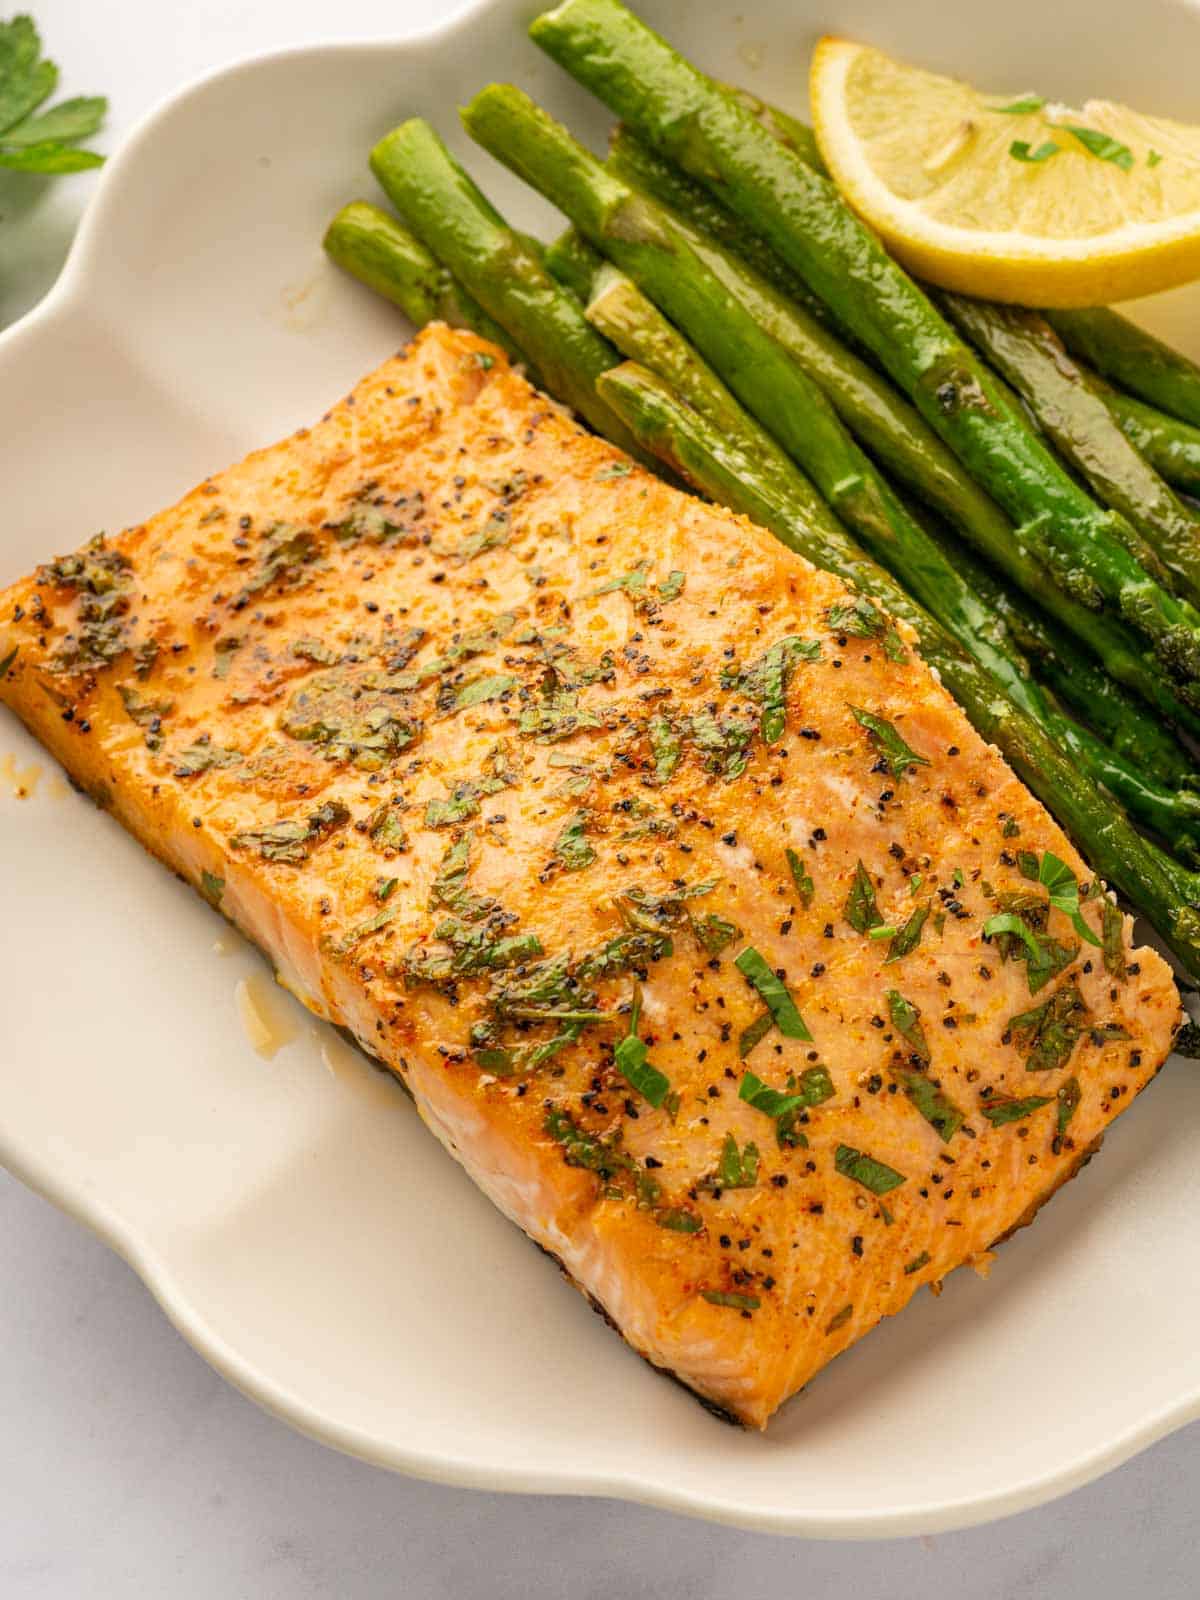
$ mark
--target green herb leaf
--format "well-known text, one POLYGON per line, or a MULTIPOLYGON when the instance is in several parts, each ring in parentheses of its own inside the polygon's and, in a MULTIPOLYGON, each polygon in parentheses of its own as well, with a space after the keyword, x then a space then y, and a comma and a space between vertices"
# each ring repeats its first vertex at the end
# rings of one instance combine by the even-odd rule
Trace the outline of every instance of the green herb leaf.
POLYGON ((1076 983, 1072 980, 1065 983, 1046 1001, 1026 1012, 1013 1016, 1007 1025, 1019 1048, 1030 1050, 1026 1062, 1026 1071, 1055 1071, 1067 1064, 1081 1035, 1086 1030, 1088 1011, 1076 983))
POLYGON ((777 1120, 822 1103, 833 1096, 834 1088, 828 1070, 822 1066, 815 1066, 805 1070, 797 1083, 786 1092, 772 1089, 748 1069, 744 1074, 739 1089, 739 1098, 772 1119, 777 1120))
POLYGON ((482 703, 497 699, 517 688, 520 680, 510 675, 504 674, 494 674, 477 679, 464 685, 458 690, 453 703, 453 711, 460 711, 482 703))
POLYGON ((1051 905, 1069 916, 1075 929, 1085 941, 1099 948, 1103 944, 1081 915, 1078 882, 1066 864, 1050 852, 1046 852, 1042 858, 1038 872, 1038 881, 1047 888, 1051 905))
MULTIPOLYGON (((25 117, 19 122, 3 130, 0 143, 7 146, 30 146, 44 144, 73 144, 97 132, 107 112, 108 102, 104 97, 77 97, 60 102, 47 111, 25 117)), ((104 158, 96 157, 91 164, 96 164, 104 158)))
POLYGON ((931 1258, 927 1251, 923 1251, 905 1265, 903 1271, 906 1276, 915 1274, 930 1262, 931 1258))
POLYGON ((930 911, 930 907, 927 903, 916 908, 893 939, 884 964, 891 964, 902 959, 913 951, 920 942, 924 925, 930 911))
POLYGON ((919 1113, 934 1129, 945 1143, 949 1143, 965 1120, 965 1112, 921 1071, 893 1066, 892 1072, 910 1102, 919 1113))
POLYGON ((826 1335, 830 1335, 849 1321, 853 1313, 853 1304, 846 1304, 831 1318, 824 1331, 826 1335))
POLYGON ((846 1144, 839 1144, 835 1153, 835 1168, 839 1174, 853 1180, 877 1195, 883 1195, 907 1182, 906 1177, 885 1164, 846 1144))
POLYGON ((988 109, 998 114, 1017 115, 1031 114, 1041 109, 1045 103, 1043 97, 1032 93, 1022 96, 1002 106, 989 107, 988 109))
POLYGON ((215 907, 220 905, 225 886, 225 879, 205 869, 201 874, 201 894, 215 907))
POLYGON ((1126 172, 1130 171, 1134 163, 1133 155, 1129 147, 1109 135, 1094 129, 1066 123, 1057 123, 1053 126, 1069 131, 1089 153, 1101 160, 1109 162, 1126 172))
POLYGON ((927 1064, 931 1059, 931 1053, 920 1020, 920 1009, 895 989, 890 989, 886 994, 892 1024, 907 1042, 912 1052, 927 1064))
POLYGON ((786 850, 786 858, 800 901, 806 908, 810 906, 815 892, 814 881, 800 855, 789 846, 786 850))
POLYGON ((775 1025, 786 1038, 811 1041, 812 1037, 787 988, 756 949, 751 946, 743 950, 735 960, 735 964, 751 986, 757 991, 767 1008, 775 1025))
POLYGON ((930 764, 928 759, 912 750, 897 730, 893 724, 866 710, 850 705, 849 709, 856 720, 867 732, 872 742, 879 749, 885 770, 898 779, 903 777, 911 768, 930 764))
POLYGON ((865 935, 873 928, 882 925, 883 919, 878 909, 874 887, 861 858, 857 863, 854 876, 844 909, 844 917, 856 931, 865 935))
POLYGON ((770 1011, 764 1011, 740 1033, 738 1042, 739 1056, 744 1059, 771 1030, 774 1024, 770 1011))
POLYGON ((747 1311, 758 1309, 761 1303, 759 1297, 730 1291, 701 1290, 702 1298, 712 1304, 747 1311))
POLYGON ((726 1134, 714 1180, 710 1186, 725 1189, 753 1187, 757 1184, 759 1168, 759 1153, 757 1145, 750 1141, 740 1151, 736 1139, 731 1132, 726 1134))
POLYGON ((1122 980, 1126 975, 1124 940, 1124 918, 1120 908, 1101 892, 1102 936, 1102 951, 1104 968, 1112 976, 1122 980))
POLYGON ((663 714, 651 719, 648 730, 648 735, 655 766, 655 781, 660 784, 667 782, 674 772, 681 758, 682 741, 671 720, 663 714))
POLYGON ((658 1226, 668 1230, 691 1235, 700 1232, 704 1225, 701 1216, 682 1207, 660 1209, 655 1215, 655 1221, 658 1226))
POLYGON ((8 674, 17 658, 19 651, 19 646, 14 646, 0 661, 0 681, 2 681, 8 674))
POLYGON ((641 1007, 641 990, 635 986, 629 1031, 617 1044, 614 1054, 615 1065, 628 1082, 656 1109, 661 1108, 670 1092, 670 1080, 649 1062, 647 1046, 638 1036, 641 1007))
POLYGON ((1059 152, 1060 146, 1052 140, 1046 140, 1033 149, 1027 141, 1018 140, 1011 143, 1009 147, 1010 156, 1024 163, 1039 164, 1049 159, 1059 152))
POLYGON ((332 946, 334 953, 341 955, 346 954, 364 940, 378 932, 394 920, 403 908, 397 905, 387 907, 351 930, 340 940, 332 946))
POLYGON ((772 644, 763 655, 743 669, 729 668, 721 673, 721 686, 737 690, 761 706, 760 733, 765 744, 777 743, 786 730, 786 702, 788 686, 795 662, 818 660, 822 651, 819 641, 788 635, 772 644))
POLYGON ((1157 150, 1149 149, 1146 159, 1146 165, 1150 168, 1156 167, 1164 158, 1157 150))
POLYGON ((233 848, 257 848, 261 857, 267 861, 299 864, 307 859, 312 849, 332 833, 350 821, 349 809, 339 802, 328 802, 304 819, 286 819, 261 829, 242 832, 231 837, 230 843, 233 848))
POLYGON ((907 654, 894 624, 867 596, 861 596, 853 602, 840 602, 829 607, 825 616, 833 634, 880 640, 887 659, 901 663, 907 660, 907 654))
POLYGON ((1076 1077, 1070 1077, 1057 1090, 1056 1136, 1054 1142, 1056 1150, 1061 1149, 1062 1142, 1082 1098, 1081 1087, 1076 1077))
POLYGON ((1051 1103, 1052 1096, 1032 1096, 1024 1098, 1017 1098, 1005 1096, 991 1096, 981 1098, 980 1111, 995 1128, 1022 1120, 1041 1107, 1051 1103))
POLYGON ((663 581, 655 586, 658 595, 662 603, 669 603, 679 597, 683 592, 686 585, 686 574, 679 570, 671 570, 663 581))
POLYGON ((590 820, 586 812, 577 812, 564 824, 555 841, 554 854, 567 871, 576 871, 585 868, 596 860, 596 852, 585 837, 590 820))
MULTIPOLYGON (((1023 916, 1013 910, 995 914, 984 923, 982 931, 985 938, 998 940, 1007 934, 1016 937, 1024 947, 1027 970, 1027 981, 1031 993, 1035 993, 1073 961, 1078 954, 1078 946, 1067 947, 1048 937, 1037 933, 1023 916)), ((999 943, 1002 959, 1007 960, 1011 952, 1007 943, 999 943)))

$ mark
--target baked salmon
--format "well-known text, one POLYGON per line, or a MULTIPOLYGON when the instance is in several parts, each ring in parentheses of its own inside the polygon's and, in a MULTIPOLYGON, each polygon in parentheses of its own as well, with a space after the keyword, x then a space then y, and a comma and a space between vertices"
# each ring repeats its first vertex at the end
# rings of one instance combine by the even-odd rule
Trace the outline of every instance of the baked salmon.
POLYGON ((310 428, 210 479, 145 523, 50 562, 0 596, 0 696, 101 805, 262 948, 289 989, 403 1079, 427 1125, 502 1210, 548 1252, 636 1350, 725 1414, 757 1427, 834 1356, 960 1264, 987 1265, 990 1249, 1070 1177, 1165 1059, 1181 1010, 1173 981, 1057 827, 919 660, 909 631, 742 519, 669 487, 575 424, 481 339, 434 325, 310 428))

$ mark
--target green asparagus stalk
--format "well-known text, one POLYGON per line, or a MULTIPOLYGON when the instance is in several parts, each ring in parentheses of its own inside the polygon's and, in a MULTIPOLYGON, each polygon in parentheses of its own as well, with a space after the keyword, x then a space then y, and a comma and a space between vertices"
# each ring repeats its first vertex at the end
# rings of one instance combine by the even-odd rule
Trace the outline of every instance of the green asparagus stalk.
POLYGON ((545 249, 544 260, 547 269, 558 282, 572 291, 581 302, 586 304, 591 295, 593 282, 598 272, 604 266, 604 259, 573 227, 569 227, 545 249))
POLYGON ((1117 513, 1102 511, 1046 449, 995 378, 843 202, 831 183, 805 164, 729 94, 683 59, 618 0, 566 0, 532 24, 533 38, 654 146, 723 197, 750 227, 758 229, 886 368, 977 479, 1009 513, 1063 588, 1093 608, 1112 607, 1151 641, 1163 669, 1200 699, 1200 614, 1156 583, 1127 552, 1115 531, 1117 513))
POLYGON ((1099 392, 1125 435, 1165 480, 1181 492, 1194 496, 1200 495, 1200 430, 1095 379, 1099 392))
POLYGON ((1120 513, 1137 538, 1127 546, 1145 568, 1195 604, 1200 602, 1200 522, 1177 498, 1167 484, 1126 438, 1100 394, 1089 384, 1089 375, 1073 360, 1048 322, 1035 312, 970 299, 953 293, 937 296, 952 321, 1021 395, 1050 439, 1089 484, 1101 501, 1120 513))
POLYGON ((1200 366, 1117 312, 1106 308, 1079 310, 1054 310, 1043 313, 1068 348, 1116 385, 1170 416, 1200 428, 1200 366))
MULTIPOLYGON (((417 328, 436 320, 475 332, 499 346, 514 362, 529 363, 505 330, 482 309, 414 235, 389 214, 373 204, 359 201, 344 206, 330 223, 323 240, 325 250, 340 267, 398 306, 417 328)), ((541 382, 531 371, 531 381, 541 382)))
MULTIPOLYGON (((704 260, 719 273, 727 260, 752 269, 735 277, 736 288, 760 324, 825 392, 839 415, 864 448, 910 491, 954 525, 974 547, 1097 656, 1111 677, 1133 689, 1169 723, 1200 738, 1200 717, 1175 694, 1137 638, 1113 616, 1092 611, 1055 585, 1041 564, 1021 543, 1009 521, 905 398, 786 295, 789 272, 772 250, 702 188, 623 128, 616 129, 606 165, 635 189, 667 206, 697 248, 707 247, 704 260), (757 241, 757 247, 747 256, 745 247, 757 241)), ((1200 485, 1200 449, 1196 467, 1200 485)))
POLYGON ((671 161, 664 159, 621 123, 612 132, 606 166, 631 187, 654 197, 735 257, 747 263, 779 293, 800 306, 819 322, 829 324, 829 311, 763 238, 748 228, 702 186, 690 178, 671 161))
POLYGON ((415 118, 394 129, 371 152, 371 167, 386 193, 427 248, 532 359, 550 390, 599 431, 636 454, 636 443, 597 394, 594 380, 618 359, 615 353, 585 320, 580 304, 551 277, 529 243, 508 227, 427 124, 415 118))
POLYGON ((642 443, 694 487, 771 529, 787 546, 849 582, 917 630, 923 659, 934 667, 982 736, 997 744, 1016 771, 1054 810, 1101 873, 1144 911, 1190 973, 1200 973, 1200 916, 1196 909, 1200 880, 1136 833, 1126 819, 1105 800, 1066 752, 998 691, 990 675, 878 565, 846 560, 843 549, 813 536, 802 506, 793 506, 777 482, 763 479, 756 471, 757 457, 683 401, 667 382, 630 361, 609 371, 597 385, 642 443))
POLYGON ((745 88, 732 85, 722 85, 727 91, 756 118, 776 140, 792 150, 807 165, 822 173, 827 172, 814 132, 809 125, 779 107, 767 103, 745 88))
MULTIPOLYGON (((1171 840, 1178 854, 1195 858, 1200 844, 1200 794, 1169 788, 1064 715, 1033 678, 999 600, 1000 588, 970 558, 956 559, 919 525, 904 541, 877 538, 872 527, 865 529, 868 548, 983 668, 1017 708, 1041 726, 1095 783, 1103 785, 1147 824, 1171 840)), ((624 355, 666 381, 677 395, 724 437, 737 440, 745 458, 753 460, 756 481, 781 486, 792 504, 804 504, 807 527, 831 540, 828 524, 813 514, 810 485, 758 424, 753 421, 675 327, 626 275, 606 265, 595 276, 587 316, 624 355)))

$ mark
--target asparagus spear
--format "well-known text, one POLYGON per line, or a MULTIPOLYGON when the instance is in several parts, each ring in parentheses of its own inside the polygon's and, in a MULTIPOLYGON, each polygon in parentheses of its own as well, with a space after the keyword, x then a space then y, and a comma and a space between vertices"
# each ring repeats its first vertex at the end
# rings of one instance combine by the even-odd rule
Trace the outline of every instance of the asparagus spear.
POLYGON ((829 324, 828 309, 811 293, 804 281, 785 264, 771 246, 756 233, 746 228, 726 207, 671 162, 663 158, 623 125, 618 123, 611 136, 606 166, 632 187, 653 196, 729 252, 752 267, 780 293, 803 306, 816 320, 829 324))
POLYGON ((709 267, 720 274, 770 335, 818 384, 858 441, 919 499, 942 515, 1018 588, 1035 597, 1061 627, 1090 648, 1112 677, 1137 691, 1165 719, 1194 736, 1200 736, 1200 716, 1182 703, 1145 655, 1137 637, 1112 615, 1091 610, 1056 587, 992 499, 988 498, 910 403, 893 386, 804 313, 785 293, 774 293, 790 274, 768 244, 746 255, 746 246, 757 238, 708 193, 621 127, 611 141, 608 168, 631 187, 664 205, 709 267))
POLYGON ((603 258, 573 227, 569 227, 545 249, 544 262, 548 271, 565 287, 571 290, 581 302, 585 303, 590 298, 594 278, 604 263, 603 258))
POLYGON ((1046 320, 1037 313, 946 293, 937 297, 951 319, 1022 396, 1050 439, 1086 480, 1103 503, 1120 512, 1137 537, 1129 546, 1142 565, 1194 603, 1200 603, 1200 523, 1124 435, 1101 396, 1090 386, 1088 374, 1076 364, 1046 320))
POLYGON ((785 545, 847 580, 918 631, 923 659, 934 667, 983 737, 995 742, 1032 790, 1051 806, 1101 872, 1144 911, 1190 973, 1200 973, 1200 880, 1136 833, 1127 820, 1106 801, 1070 757, 996 689, 994 681, 880 566, 846 559, 843 549, 812 536, 802 508, 793 506, 778 484, 761 479, 756 470, 756 456, 682 400, 667 382, 630 361, 607 372, 597 385, 645 446, 698 489, 772 529, 785 545))
POLYGON ((1116 513, 1102 511, 1049 453, 993 376, 842 201, 833 185, 776 140, 745 107, 677 54, 618 0, 566 0, 532 24, 532 37, 658 149, 721 195, 749 226, 758 230, 875 355, 978 480, 1005 508, 1062 587, 1093 608, 1113 607, 1150 640, 1164 670, 1200 698, 1200 614, 1155 583, 1115 536, 1116 513))
MULTIPOLYGON (((999 599, 999 585, 970 559, 953 559, 942 545, 919 526, 904 542, 882 537, 870 525, 865 531, 868 548, 998 684, 1014 705, 1042 727, 1094 782, 1103 785, 1146 823, 1171 840, 1179 853, 1195 857, 1200 839, 1200 795, 1164 785, 1064 715, 1033 679, 999 599)), ((626 275, 607 265, 597 272, 586 313, 621 353, 666 381, 678 396, 755 463, 755 479, 782 489, 792 504, 803 505, 810 535, 819 531, 829 541, 828 520, 813 516, 810 485, 758 424, 751 419, 683 337, 626 275)))
MULTIPOLYGON (((525 363, 526 358, 503 328, 484 311, 412 233, 388 213, 373 204, 359 201, 344 206, 329 224, 322 244, 335 263, 399 307, 417 328, 435 320, 471 330, 497 344, 513 361, 525 363)), ((531 381, 540 381, 531 372, 531 381)))
POLYGON ((530 244, 508 227, 427 124, 415 118, 394 129, 371 152, 371 167, 386 193, 428 249, 534 361, 551 392, 578 411, 595 429, 636 453, 636 443, 596 393, 595 379, 617 360, 616 354, 587 323, 580 306, 547 272, 530 244))
POLYGON ((1095 379, 1097 389, 1126 436, 1166 481, 1178 490, 1193 496, 1200 495, 1200 428, 1195 428, 1095 379))
POLYGON ((1200 427, 1200 366, 1118 313, 1106 308, 1079 310, 1052 310, 1044 315, 1069 349, 1114 383, 1168 415, 1200 427))

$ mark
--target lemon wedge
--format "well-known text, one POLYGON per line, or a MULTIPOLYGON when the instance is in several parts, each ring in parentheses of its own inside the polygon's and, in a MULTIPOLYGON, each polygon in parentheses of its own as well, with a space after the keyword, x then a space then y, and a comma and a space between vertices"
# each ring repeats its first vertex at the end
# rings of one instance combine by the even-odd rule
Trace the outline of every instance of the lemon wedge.
POLYGON ((1073 109, 1032 92, 989 96, 963 82, 900 63, 875 48, 827 36, 814 51, 809 85, 814 125, 823 158, 845 198, 911 272, 935 284, 977 296, 1036 306, 1073 307, 1099 305, 1153 293, 1200 276, 1200 129, 1095 99, 1073 109))

